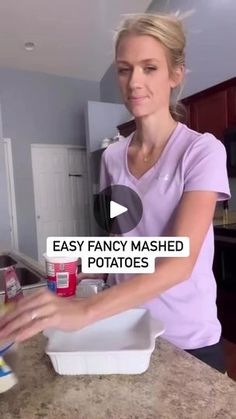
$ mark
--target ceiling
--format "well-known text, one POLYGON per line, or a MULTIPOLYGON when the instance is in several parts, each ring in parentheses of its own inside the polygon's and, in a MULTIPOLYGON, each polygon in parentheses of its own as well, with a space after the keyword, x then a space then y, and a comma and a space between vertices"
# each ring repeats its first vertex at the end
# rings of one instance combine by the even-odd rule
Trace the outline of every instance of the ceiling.
POLYGON ((100 81, 113 60, 113 47, 112 43, 113 33, 123 14, 130 13, 138 13, 146 11, 152 0, 17 0, 1 0, 0 5, 0 62, 1 66, 33 71, 37 71, 88 80, 100 81), (24 49, 25 42, 31 42, 35 43, 35 49, 29 52, 24 49))

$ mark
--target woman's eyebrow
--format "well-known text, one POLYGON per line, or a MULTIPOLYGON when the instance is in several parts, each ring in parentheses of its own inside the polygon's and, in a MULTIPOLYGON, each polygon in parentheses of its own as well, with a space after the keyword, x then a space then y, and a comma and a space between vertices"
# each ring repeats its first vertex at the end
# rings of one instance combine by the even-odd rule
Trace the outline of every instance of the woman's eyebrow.
MULTIPOLYGON (((159 63, 160 61, 155 58, 147 58, 149 59, 145 59, 138 62, 139 63, 145 63, 154 62, 159 63)), ((119 58, 116 62, 119 64, 125 64, 130 65, 130 63, 129 62, 124 60, 119 60, 119 58)))

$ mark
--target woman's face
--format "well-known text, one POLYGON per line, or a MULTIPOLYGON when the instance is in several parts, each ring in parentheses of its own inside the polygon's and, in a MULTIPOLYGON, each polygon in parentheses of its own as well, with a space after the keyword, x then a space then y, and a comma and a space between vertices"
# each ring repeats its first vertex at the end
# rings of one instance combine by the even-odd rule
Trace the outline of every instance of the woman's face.
POLYGON ((129 111, 136 117, 143 117, 153 114, 157 114, 169 108, 170 90, 178 84, 175 76, 175 82, 171 77, 169 71, 165 48, 161 43, 152 36, 142 35, 126 35, 119 41, 116 57, 116 63, 119 85, 123 98, 125 104, 129 111))

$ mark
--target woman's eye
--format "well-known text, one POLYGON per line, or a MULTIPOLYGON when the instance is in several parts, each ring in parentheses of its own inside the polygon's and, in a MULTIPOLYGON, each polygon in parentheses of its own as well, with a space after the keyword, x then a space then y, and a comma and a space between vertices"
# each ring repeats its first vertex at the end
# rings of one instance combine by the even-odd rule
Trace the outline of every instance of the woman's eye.
POLYGON ((124 74, 129 72, 129 68, 118 68, 118 74, 124 74))
POLYGON ((147 72, 151 72, 156 70, 158 69, 154 66, 148 66, 144 68, 144 71, 147 72))

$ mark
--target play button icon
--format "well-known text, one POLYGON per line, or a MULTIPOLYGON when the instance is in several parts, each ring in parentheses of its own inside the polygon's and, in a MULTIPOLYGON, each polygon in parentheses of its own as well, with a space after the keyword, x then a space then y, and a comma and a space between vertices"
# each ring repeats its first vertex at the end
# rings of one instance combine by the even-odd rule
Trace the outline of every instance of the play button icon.
POLYGON ((129 210, 128 209, 128 208, 123 206, 116 202, 111 200, 110 203, 110 217, 111 219, 116 217, 129 210))
POLYGON ((100 227, 109 234, 121 234, 129 232, 137 226, 142 217, 143 209, 141 200, 137 192, 127 186, 121 185, 113 185, 106 188, 96 195, 94 201, 94 215, 97 222, 100 227))

